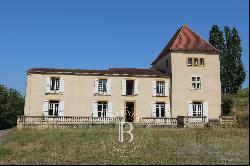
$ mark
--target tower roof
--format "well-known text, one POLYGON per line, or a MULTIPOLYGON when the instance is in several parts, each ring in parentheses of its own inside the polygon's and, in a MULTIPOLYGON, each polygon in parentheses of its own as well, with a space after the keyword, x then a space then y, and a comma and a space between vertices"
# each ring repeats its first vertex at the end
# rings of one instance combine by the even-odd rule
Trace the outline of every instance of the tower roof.
POLYGON ((202 38, 190 28, 185 24, 183 26, 179 28, 173 36, 165 47, 154 61, 152 64, 152 65, 156 63, 159 60, 164 57, 167 53, 172 52, 185 52, 202 53, 219 54, 220 52, 220 50, 219 50, 214 47, 208 42, 202 38))

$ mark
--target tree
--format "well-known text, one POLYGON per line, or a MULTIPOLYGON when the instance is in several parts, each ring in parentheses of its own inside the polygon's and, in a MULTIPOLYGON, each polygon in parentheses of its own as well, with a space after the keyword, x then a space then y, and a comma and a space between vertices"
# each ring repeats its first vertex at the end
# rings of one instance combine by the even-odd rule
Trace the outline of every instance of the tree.
POLYGON ((4 86, 0 84, 0 129, 3 129, 10 128, 16 125, 17 117, 18 116, 23 115, 24 103, 24 99, 20 93, 17 90, 13 89, 8 89, 4 86))
POLYGON ((225 41, 223 36, 223 32, 221 31, 217 25, 213 25, 210 31, 209 36, 209 43, 219 50, 221 51, 219 58, 220 58, 220 68, 221 86, 221 90, 223 94, 226 86, 226 77, 225 64, 225 52, 224 54, 225 46, 225 41))
POLYGON ((240 37, 239 36, 237 31, 234 27, 232 30, 228 27, 224 27, 225 36, 225 40, 222 34, 224 33, 218 29, 220 28, 216 25, 213 25, 211 29, 209 35, 210 33, 209 41, 213 46, 221 51, 220 56, 220 61, 221 89, 223 94, 226 93, 237 93, 241 88, 241 86, 245 79, 246 75, 241 58, 241 54, 242 50, 240 37))
POLYGON ((246 75, 242 61, 241 56, 241 54, 242 50, 240 36, 239 38, 238 31, 234 28, 232 28, 232 30, 228 27, 224 27, 225 35, 225 43, 226 49, 224 50, 226 57, 226 76, 227 74, 225 92, 228 93, 236 93, 240 90, 245 79, 246 75))

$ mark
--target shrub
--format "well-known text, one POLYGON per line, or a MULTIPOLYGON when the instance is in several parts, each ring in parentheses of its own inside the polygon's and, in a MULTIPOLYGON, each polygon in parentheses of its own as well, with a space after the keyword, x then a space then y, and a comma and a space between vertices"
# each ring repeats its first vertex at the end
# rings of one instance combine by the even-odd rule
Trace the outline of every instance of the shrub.
POLYGON ((234 102, 233 101, 231 98, 227 97, 223 97, 222 100, 222 106, 221 104, 222 112, 223 117, 224 116, 228 115, 231 111, 233 107, 234 102))

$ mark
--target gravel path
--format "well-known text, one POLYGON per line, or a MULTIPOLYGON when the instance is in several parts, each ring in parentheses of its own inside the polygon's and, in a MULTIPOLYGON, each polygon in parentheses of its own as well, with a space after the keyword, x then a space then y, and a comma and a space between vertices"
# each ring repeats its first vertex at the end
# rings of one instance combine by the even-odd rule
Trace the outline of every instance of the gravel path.
POLYGON ((4 139, 8 134, 11 130, 12 129, 7 129, 5 130, 0 130, 0 142, 1 144, 4 139))

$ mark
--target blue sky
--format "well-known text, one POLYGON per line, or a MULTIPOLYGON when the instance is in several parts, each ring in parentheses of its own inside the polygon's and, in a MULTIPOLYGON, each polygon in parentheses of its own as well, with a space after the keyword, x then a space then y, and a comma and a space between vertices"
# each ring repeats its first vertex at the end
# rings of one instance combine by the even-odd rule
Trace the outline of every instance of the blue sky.
POLYGON ((25 94, 26 74, 26 70, 33 67, 66 68, 101 69, 107 69, 110 67, 127 67, 148 68, 153 60, 160 52, 175 32, 184 22, 188 22, 189 26, 208 41, 209 31, 212 25, 216 24, 223 28, 224 26, 235 27, 239 32, 242 41, 243 53, 242 51, 244 65, 247 71, 247 78, 242 87, 248 87, 249 77, 248 71, 249 65, 249 18, 248 14, 249 10, 249 5, 247 0, 211 0, 207 1, 195 0, 119 0, 76 0, 72 1, 54 0, 21 0, 8 0, 0 2, 0 84, 3 84, 10 88, 15 88, 25 94))

